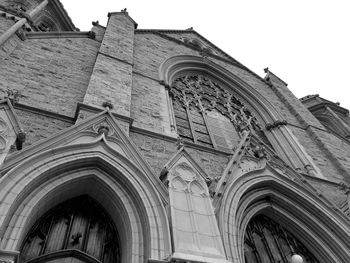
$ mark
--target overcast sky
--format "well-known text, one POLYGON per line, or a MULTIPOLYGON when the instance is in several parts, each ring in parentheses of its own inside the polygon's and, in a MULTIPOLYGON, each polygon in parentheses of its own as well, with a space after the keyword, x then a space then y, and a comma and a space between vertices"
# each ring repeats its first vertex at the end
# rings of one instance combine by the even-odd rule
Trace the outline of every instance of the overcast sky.
POLYGON ((98 20, 101 25, 106 25, 108 12, 114 12, 126 8, 130 15, 138 24, 138 29, 186 29, 191 27, 206 38, 259 75, 264 76, 263 68, 267 67, 287 83, 292 92, 299 98, 306 95, 315 94, 335 102, 340 102, 341 106, 350 109, 350 80, 350 0, 221 0, 213 1, 185 0, 176 0, 172 1, 162 0, 61 0, 74 23, 82 31, 89 31, 92 27, 90 22, 98 20))

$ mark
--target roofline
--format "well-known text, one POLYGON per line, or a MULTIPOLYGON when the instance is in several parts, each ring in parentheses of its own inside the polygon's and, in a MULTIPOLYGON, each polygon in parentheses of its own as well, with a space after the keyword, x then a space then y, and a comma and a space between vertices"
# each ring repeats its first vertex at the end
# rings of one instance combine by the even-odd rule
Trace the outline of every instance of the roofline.
POLYGON ((146 29, 138 29, 134 31, 136 32, 134 33, 155 33, 160 36, 164 37, 169 38, 178 43, 180 43, 188 47, 192 48, 191 46, 177 39, 164 34, 165 33, 193 33, 200 37, 200 38, 208 43, 221 52, 228 58, 226 59, 225 59, 217 55, 212 54, 208 54, 209 57, 211 57, 215 58, 239 67, 242 69, 246 70, 253 75, 259 79, 259 80, 268 85, 267 81, 256 73, 237 60, 233 58, 208 40, 199 34, 199 33, 192 29, 184 30, 178 30, 146 29))
POLYGON ((349 114, 349 110, 345 108, 340 106, 339 103, 336 103, 328 100, 321 97, 317 94, 313 95, 308 95, 303 97, 299 99, 303 104, 307 101, 309 100, 316 99, 316 100, 318 103, 314 105, 307 107, 310 111, 317 110, 327 106, 338 112, 342 114, 347 115, 349 114))

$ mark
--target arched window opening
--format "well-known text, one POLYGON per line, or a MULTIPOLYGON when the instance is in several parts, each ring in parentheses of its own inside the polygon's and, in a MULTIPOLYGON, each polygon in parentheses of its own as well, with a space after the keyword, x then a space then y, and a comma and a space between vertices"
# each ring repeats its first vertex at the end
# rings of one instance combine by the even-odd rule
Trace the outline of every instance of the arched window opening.
POLYGON ((101 262, 105 263, 120 262, 119 238, 111 220, 101 206, 88 196, 81 196, 69 200, 57 206, 44 215, 32 228, 26 238, 21 250, 21 256, 22 262, 36 262, 36 258, 40 257, 42 263, 42 256, 58 251, 62 251, 62 257, 66 257, 69 250, 74 251, 78 250, 85 253, 101 262))
POLYGON ((170 89, 170 94, 173 99, 173 104, 175 120, 178 134, 185 141, 194 143, 224 151, 229 151, 238 144, 242 136, 243 131, 250 131, 262 140, 266 144, 272 148, 260 125, 249 109, 235 97, 230 89, 222 87, 224 86, 206 75, 194 73, 190 73, 176 77, 170 89))
POLYGON ((303 257, 303 263, 317 263, 319 262, 303 244, 287 230, 269 217, 261 214, 254 217, 249 223, 246 230, 244 244, 244 254, 246 263, 273 263, 278 262, 283 263, 287 263, 291 262, 291 258, 294 253, 297 253, 303 257))

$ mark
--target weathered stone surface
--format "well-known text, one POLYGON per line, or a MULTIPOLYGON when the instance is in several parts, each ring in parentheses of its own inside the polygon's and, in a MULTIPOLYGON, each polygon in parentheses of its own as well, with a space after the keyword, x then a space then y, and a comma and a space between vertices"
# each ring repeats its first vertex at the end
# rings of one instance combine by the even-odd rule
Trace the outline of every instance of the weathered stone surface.
POLYGON ((102 104, 105 102, 110 102, 114 105, 113 111, 121 115, 130 116, 131 87, 132 66, 102 54, 99 54, 95 63, 94 68, 87 91, 84 98, 84 103, 94 106, 102 108, 102 104))
POLYGON ((3 95, 6 89, 17 90, 21 92, 20 103, 69 116, 74 116, 77 102, 82 102, 95 60, 97 50, 99 46, 99 42, 89 39, 74 39, 64 38, 62 39, 29 39, 19 44, 15 50, 0 63, 0 82, 3 83, 0 88, 3 95))
POLYGON ((177 148, 175 143, 164 140, 157 138, 152 137, 138 133, 130 131, 130 137, 139 149, 143 155, 145 159, 153 169, 156 175, 159 176, 162 169, 167 162, 176 152, 177 148))
POLYGON ((100 51, 101 52, 110 56, 126 62, 132 64, 133 62, 133 50, 134 42, 133 44, 134 34, 134 29, 135 25, 130 19, 127 13, 117 12, 119 13, 110 13, 108 22, 107 26, 102 43, 100 51))
MULTIPOLYGON (((152 137, 134 132, 130 132, 130 136, 139 149, 143 154, 145 158, 150 165, 154 170, 159 177, 160 171, 164 166, 173 156, 177 151, 177 146, 175 142, 171 142, 152 137)), ((228 156, 205 152, 193 149, 189 146, 187 146, 186 149, 194 160, 200 165, 209 176, 213 178, 221 175, 228 162, 228 156)))
POLYGON ((222 174, 224 169, 225 169, 228 162, 230 156, 222 154, 223 155, 211 153, 194 149, 188 148, 189 149, 186 148, 190 154, 196 161, 205 171, 211 178, 220 177, 221 177, 222 174))
MULTIPOLYGON (((316 238, 314 250, 326 256, 331 252, 336 255, 326 262, 348 262, 347 237, 347 223, 342 208, 349 210, 344 190, 338 189, 339 183, 350 183, 350 143, 332 134, 314 117, 277 76, 271 75, 269 80, 263 79, 227 57, 207 41, 193 42, 191 47, 179 42, 196 38, 196 34, 191 30, 180 33, 135 30, 135 24, 126 12, 111 13, 107 28, 96 25, 92 29, 97 39, 79 38, 83 35, 72 32, 72 37, 49 39, 43 33, 34 38, 21 40, 15 35, 0 47, 0 97, 12 96, 19 122, 27 136, 24 146, 35 145, 38 141, 48 139, 42 145, 49 154, 41 154, 41 148, 34 147, 7 157, 1 172, 0 207, 0 228, 5 234, 0 245, 15 254, 21 245, 20 237, 25 236, 34 221, 69 195, 86 194, 98 199, 112 217, 118 231, 130 231, 120 236, 131 245, 122 251, 122 262, 154 262, 179 260, 202 262, 240 262, 239 255, 243 250, 241 233, 245 231, 241 227, 256 214, 274 214, 274 206, 282 223, 298 221, 302 226, 287 226, 297 233, 309 234, 304 240, 316 238), (239 103, 232 109, 230 92, 211 91, 214 95, 193 92, 193 89, 213 87, 211 81, 184 91, 180 99, 192 104, 190 109, 182 107, 177 115, 178 127, 186 128, 187 133, 177 140, 171 101, 167 95, 167 83, 160 82, 160 67, 167 59, 182 55, 196 57, 184 71, 220 79, 232 88, 234 94, 247 108, 246 112, 239 103), (204 117, 194 107, 203 109, 202 98, 211 107, 204 110, 221 109, 239 129, 240 147, 232 144, 234 156, 207 147, 225 137, 211 134, 204 117), (180 163, 173 180, 157 180, 168 161, 175 162, 179 146, 185 144, 187 165, 197 163, 195 170, 211 177, 194 181, 194 171, 180 163), (101 122, 91 130, 86 130, 95 115, 106 106, 107 101, 110 109, 115 115, 118 123, 134 143, 122 134, 118 137, 107 136, 109 126, 101 122), (272 153, 248 136, 254 122, 248 110, 256 116, 264 132, 269 122, 268 139, 277 152, 272 153), (64 133, 73 143, 58 148, 55 135, 73 125, 78 125, 64 133), (339 242, 331 247, 316 249, 317 244, 325 244, 330 240, 339 242), (212 49, 218 57, 203 53, 203 47, 212 49), (209 252, 223 240, 224 249, 209 252), (217 181, 230 161, 224 180, 217 181), (213 62, 220 66, 215 70, 205 66, 213 62), (213 101, 221 96, 229 99, 225 103, 213 101), (220 75, 221 70, 231 72, 232 80, 224 74, 220 75), (206 146, 197 146, 187 142, 196 140, 206 146), (185 92, 195 93, 188 102, 185 92), (121 148, 121 142, 128 148, 128 154, 121 148), (175 244, 180 239, 182 248, 175 244), (176 213, 169 212, 172 208, 177 209, 176 213), (236 169, 242 157, 241 167, 236 169), (17 90, 21 95, 14 98, 17 90), (147 162, 153 171, 148 171, 147 162), (215 253, 219 257, 210 259, 215 253)), ((0 34, 12 25, 13 21, 0 18, 0 34)), ((45 14, 56 20, 57 16, 46 10, 45 14)), ((12 131, 11 144, 17 140, 17 135, 12 131)), ((178 67, 172 71, 182 75, 182 68, 178 67)), ((34 7, 39 0, 28 0, 34 7)), ((350 123, 350 119, 344 119, 345 126, 350 123)))
POLYGON ((99 107, 105 102, 113 103, 113 111, 119 114, 129 117, 130 115, 131 92, 132 86, 132 72, 133 54, 134 24, 130 19, 126 13, 111 13, 109 17, 107 28, 106 28, 102 42, 89 84, 84 100, 84 103, 99 107))
POLYGON ((30 112, 26 110, 15 109, 15 112, 23 129, 26 134, 26 139, 24 144, 24 148, 25 147, 38 142, 40 140, 52 137, 60 131, 65 129, 73 125, 73 123, 54 118, 40 114, 36 113, 30 112))
POLYGON ((134 42, 134 71, 139 72, 147 76, 157 80, 159 79, 159 68, 161 64, 167 59, 173 56, 184 55, 189 55, 198 56, 201 54, 199 52, 185 46, 179 45, 174 44, 174 42, 157 35, 149 33, 136 34, 136 32, 134 42))
POLYGON ((131 106, 131 116, 134 120, 134 126, 145 129, 150 130, 161 133, 169 134, 171 133, 170 126, 170 114, 169 114, 167 97, 165 88, 156 81, 143 76, 142 75, 134 74, 133 77, 133 84, 131 106))

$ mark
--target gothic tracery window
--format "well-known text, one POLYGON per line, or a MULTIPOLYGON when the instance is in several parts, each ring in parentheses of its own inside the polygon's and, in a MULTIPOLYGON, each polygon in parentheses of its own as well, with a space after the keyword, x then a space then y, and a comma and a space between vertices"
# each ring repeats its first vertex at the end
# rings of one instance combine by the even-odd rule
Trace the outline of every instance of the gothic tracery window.
POLYGON ((244 244, 244 254, 246 263, 287 263, 291 262, 291 258, 294 253, 297 253, 303 257, 304 263, 317 263, 319 262, 304 245, 287 230, 272 219, 264 215, 256 215, 249 223, 246 230, 244 244))
POLYGON ((249 110, 233 95, 232 91, 227 88, 223 88, 224 85, 219 84, 208 76, 195 73, 178 76, 174 81, 170 89, 170 94, 173 99, 173 106, 177 131, 180 137, 185 141, 190 142, 224 151, 230 150, 238 144, 243 132, 248 130, 256 135, 267 144, 271 147, 257 120, 249 110))
POLYGON ((54 252, 62 252, 62 257, 66 258, 70 252, 80 251, 96 259, 96 262, 110 263, 114 262, 119 263, 120 259, 119 243, 118 236, 109 217, 97 203, 88 196, 81 196, 67 201, 57 206, 41 218, 32 228, 26 238, 21 251, 22 262, 36 262, 37 259, 54 252))

